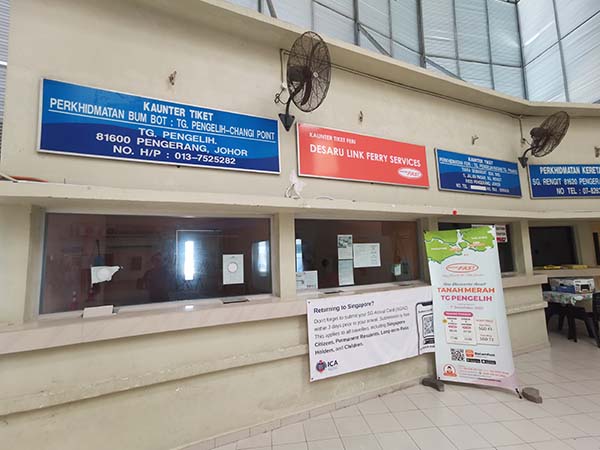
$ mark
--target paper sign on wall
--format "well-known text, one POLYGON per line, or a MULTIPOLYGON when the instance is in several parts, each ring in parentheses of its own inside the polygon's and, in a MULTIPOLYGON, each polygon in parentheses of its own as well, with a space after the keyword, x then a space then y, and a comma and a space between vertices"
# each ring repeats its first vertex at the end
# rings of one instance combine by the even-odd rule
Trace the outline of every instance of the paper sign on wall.
POLYGON ((307 315, 309 347, 310 381, 315 381, 416 356, 425 353, 432 352, 434 348, 433 324, 431 306, 431 288, 427 286, 329 298, 307 300, 307 315), (330 324, 335 324, 336 328, 330 330, 330 324))
POLYGON ((354 268, 381 267, 380 250, 380 243, 362 243, 360 244, 353 244, 353 250, 354 268))
POLYGON ((240 284, 244 284, 244 275, 243 254, 231 254, 229 255, 223 255, 223 285, 240 284))
POLYGON ((502 387, 513 390, 517 388, 517 384, 505 306, 495 230, 491 225, 482 227, 425 233, 425 242, 431 278, 434 310, 434 326, 436 341, 436 367, 438 377, 443 380, 502 387))
POLYGON ((352 235, 337 235, 338 259, 342 260, 347 259, 352 259, 353 257, 352 244, 353 246, 353 239, 352 235))
POLYGON ((346 286, 354 284, 353 265, 353 259, 349 259, 345 260, 338 260, 338 272, 339 286, 346 286))
POLYGON ((318 271, 305 271, 303 272, 296 272, 296 290, 318 290, 318 271))
MULTIPOLYGON (((494 226, 496 231, 496 241, 499 243, 508 243, 507 225, 503 224, 496 224, 492 226, 494 226)), ((490 225, 478 224, 472 224, 472 228, 485 227, 489 226, 490 225)))

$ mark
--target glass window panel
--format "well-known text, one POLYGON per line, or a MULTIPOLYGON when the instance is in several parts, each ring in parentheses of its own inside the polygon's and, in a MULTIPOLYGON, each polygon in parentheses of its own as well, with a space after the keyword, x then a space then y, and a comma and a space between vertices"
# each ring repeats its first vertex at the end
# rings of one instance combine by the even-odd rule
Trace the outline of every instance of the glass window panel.
POLYGON ((390 36, 390 17, 389 4, 388 0, 358 0, 358 15, 360 23, 385 36, 390 36))
POLYGON ((269 245, 270 219, 194 218, 73 214, 47 214, 43 281, 40 310, 41 314, 83 309, 87 307, 113 304, 119 306, 208 298, 271 293, 270 254, 269 245), (244 276, 242 284, 223 284, 223 255, 243 255, 244 276), (91 285, 91 266, 121 266, 110 281, 91 285))
POLYGON ((481 62, 490 62, 490 53, 486 9, 486 0, 456 0, 456 14, 458 46, 459 59, 466 59, 481 62))
POLYGON ((354 9, 353 0, 318 0, 318 4, 319 3, 333 10, 350 18, 354 18, 354 9))
POLYGON ((517 66, 521 66, 521 53, 516 5, 499 0, 488 0, 488 9, 492 58, 492 63, 517 66))
MULTIPOLYGON (((6 76, 7 68, 4 66, 0 66, 0 125, 3 121, 3 118, 5 102, 6 80, 6 76)), ((0 143, 1 141, 1 124, 0 126, 0 143)))
MULTIPOLYGON (((278 19, 294 24, 307 29, 311 29, 312 25, 312 21, 311 19, 312 13, 311 0, 272 0, 274 8, 277 14, 278 19)), ((269 15, 268 6, 266 0, 262 0, 262 10, 264 14, 269 15)))
POLYGON ((594 15, 600 11, 600 0, 556 0, 557 13, 561 37, 567 34, 594 15))
POLYGON ((417 66, 421 66, 421 58, 420 54, 412 51, 403 46, 392 41, 392 56, 397 59, 417 66))
POLYGON ((524 96, 523 76, 521 67, 510 67, 493 65, 493 72, 494 76, 495 90, 510 95, 523 98, 524 96))
POLYGON ((528 89, 529 99, 535 101, 565 101, 565 96, 562 70, 558 44, 555 44, 551 49, 536 59, 525 67, 525 73, 528 89))
POLYGON ((8 0, 0 0, 0 61, 7 62, 8 58, 8 45, 9 23, 9 16, 10 12, 8 0))
POLYGON ((555 227, 529 227, 530 242, 533 262, 534 267, 542 267, 548 265, 554 265, 577 264, 577 260, 573 232, 573 228, 566 226, 559 226, 555 227))
POLYGON ((600 13, 563 39, 563 48, 567 80, 569 88, 570 101, 575 102, 583 102, 592 103, 600 100, 600 13))
POLYGON ((354 21, 316 3, 314 5, 314 30, 325 35, 345 41, 353 44, 355 43, 354 34, 354 21))
MULTIPOLYGON (((366 32, 390 54, 391 54, 391 43, 390 38, 381 35, 373 30, 367 29, 366 32)), ((365 34, 364 30, 361 30, 359 34, 359 45, 364 48, 368 49, 377 53, 382 54, 382 53, 368 38, 365 34)))
POLYGON ((465 81, 481 87, 492 88, 491 72, 491 68, 489 64, 471 62, 459 61, 460 67, 460 77, 465 81))
POLYGON ((414 51, 420 52, 420 45, 419 41, 417 0, 391 0, 392 28, 392 39, 414 51))
POLYGON ((454 13, 452 0, 422 0, 423 24, 424 31, 425 49, 425 54, 441 57, 446 57, 456 59, 456 52, 454 26, 454 13))
POLYGON ((528 63, 558 41, 554 13, 553 0, 521 0, 518 4, 525 64, 528 63))
POLYGON ((435 72, 440 73, 444 75, 449 76, 449 75, 438 67, 436 66, 440 66, 456 76, 458 73, 458 65, 456 60, 447 59, 443 58, 434 58, 428 57, 426 63, 426 67, 431 70, 435 72))
POLYGON ((410 222, 343 220, 296 220, 295 224, 297 244, 300 239, 302 248, 300 252, 295 252, 302 255, 304 271, 318 270, 319 288, 339 287, 337 235, 342 234, 352 234, 354 243, 379 243, 381 267, 357 268, 353 269, 355 285, 362 285, 419 279, 419 262, 417 244, 417 232, 416 223, 410 222))

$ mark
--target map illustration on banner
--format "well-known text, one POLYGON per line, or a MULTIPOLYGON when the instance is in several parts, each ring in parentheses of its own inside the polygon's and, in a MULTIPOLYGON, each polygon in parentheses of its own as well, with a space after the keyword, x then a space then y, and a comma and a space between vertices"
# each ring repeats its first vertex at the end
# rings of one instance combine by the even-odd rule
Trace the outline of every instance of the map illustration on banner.
POLYGON ((360 134, 303 124, 297 124, 299 175, 303 176, 390 184, 419 187, 430 187, 424 146, 404 143, 360 134))
POLYGON ((72 84, 44 78, 42 82, 39 147, 40 152, 165 164, 274 173, 280 172, 278 124, 276 120, 193 106, 72 84))
POLYGON ((439 190, 455 191, 504 196, 522 197, 518 167, 517 163, 478 156, 447 151, 437 148, 436 157, 438 169, 439 190))
POLYGON ((478 228, 444 231, 425 232, 425 242, 431 278, 433 301, 436 363, 437 377, 442 380, 494 386, 513 390, 518 389, 513 359, 504 299, 495 230, 492 226, 483 226, 478 228))
POLYGON ((528 165, 531 194, 532 198, 558 198, 581 197, 600 197, 600 164, 555 164, 553 165, 528 165))
POLYGON ((309 347, 310 381, 316 381, 416 356, 434 351, 434 334, 431 289, 428 285, 419 287, 399 289, 389 291, 307 300, 307 316, 309 347))

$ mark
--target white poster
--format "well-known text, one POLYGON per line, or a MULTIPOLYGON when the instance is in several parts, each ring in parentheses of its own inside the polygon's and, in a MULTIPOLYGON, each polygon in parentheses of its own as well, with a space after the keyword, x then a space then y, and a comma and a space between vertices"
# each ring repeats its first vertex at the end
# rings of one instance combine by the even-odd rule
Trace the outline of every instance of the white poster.
POLYGON ((303 272, 296 272, 296 290, 318 290, 318 271, 305 271, 303 272))
POLYGON ((228 255, 224 254, 223 257, 223 285, 240 284, 244 284, 244 275, 243 254, 232 254, 228 255))
POLYGON ((431 288, 426 286, 372 293, 358 294, 329 298, 307 300, 307 314, 309 347, 310 381, 315 381, 416 356, 422 353, 432 352, 434 342, 431 303, 431 288))
POLYGON ((353 244, 353 252, 354 268, 381 267, 380 250, 380 243, 362 243, 360 244, 353 244))
POLYGON ((354 284, 354 276, 353 269, 354 271, 353 263, 353 259, 347 260, 338 260, 338 276, 339 286, 346 286, 354 284))
POLYGON ((353 239, 352 235, 337 235, 338 260, 353 259, 353 239))
POLYGON ((478 384, 514 389, 518 388, 514 366, 503 293, 495 230, 493 226, 424 233, 431 278, 434 310, 436 347, 436 366, 438 378, 442 380, 478 384))

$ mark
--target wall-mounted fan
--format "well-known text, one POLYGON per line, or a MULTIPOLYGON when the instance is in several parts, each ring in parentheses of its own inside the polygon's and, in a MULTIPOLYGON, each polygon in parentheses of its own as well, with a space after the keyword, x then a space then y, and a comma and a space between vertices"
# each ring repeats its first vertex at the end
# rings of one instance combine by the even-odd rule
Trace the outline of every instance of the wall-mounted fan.
MULTIPOLYGON (((286 105, 285 114, 279 114, 280 120, 288 132, 292 126, 296 117, 290 114, 290 106, 292 101, 301 111, 310 112, 318 108, 326 97, 329 88, 331 75, 331 64, 329 50, 322 38, 318 34, 311 32, 306 32, 295 41, 290 51, 287 63, 287 88, 289 96, 286 105)), ((275 99, 276 103, 281 101, 278 94, 275 99)))
POLYGON ((547 155, 553 151, 560 143, 569 128, 570 120, 569 116, 566 112, 562 111, 552 115, 545 119, 541 125, 532 129, 530 133, 532 140, 529 147, 518 160, 524 169, 527 165, 528 160, 527 153, 529 152, 536 157, 542 157, 547 155))

